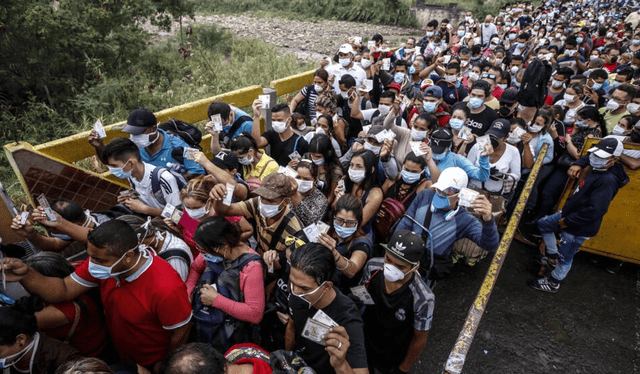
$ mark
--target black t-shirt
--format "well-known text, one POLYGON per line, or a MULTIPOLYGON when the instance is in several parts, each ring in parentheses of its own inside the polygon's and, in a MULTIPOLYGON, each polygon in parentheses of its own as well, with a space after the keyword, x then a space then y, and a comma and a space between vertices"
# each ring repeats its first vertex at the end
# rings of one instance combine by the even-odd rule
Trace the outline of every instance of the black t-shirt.
MULTIPOLYGON (((344 242, 337 244, 337 251, 346 258, 349 259, 355 251, 361 251, 365 253, 367 257, 365 263, 371 258, 372 251, 371 246, 371 242, 365 238, 360 238, 351 243, 344 242)), ((362 277, 362 273, 363 269, 362 269, 351 278, 349 278, 339 270, 336 271, 336 280, 334 283, 343 293, 350 294, 351 292, 350 288, 358 285, 362 277)))
MULTIPOLYGON (((354 301, 334 287, 336 298, 326 307, 321 310, 334 320, 339 325, 345 328, 349 336, 350 346, 346 356, 347 361, 353 369, 368 367, 364 339, 364 325, 359 312, 355 305, 354 301)), ((295 330, 296 345, 295 349, 303 360, 318 373, 336 373, 330 363, 330 359, 325 347, 301 336, 308 318, 312 318, 318 310, 313 307, 309 308, 307 302, 298 297, 291 294, 289 300, 290 315, 292 316, 295 330)))
POLYGON ((308 152, 308 144, 305 139, 301 136, 294 134, 284 142, 280 140, 279 134, 273 130, 268 130, 262 135, 268 142, 270 146, 270 155, 280 166, 287 166, 290 161, 289 155, 293 153, 295 148, 300 156, 301 156, 308 152))
POLYGON ((485 108, 482 112, 478 113, 471 113, 469 117, 469 122, 465 125, 470 128, 473 134, 477 136, 483 136, 490 127, 493 122, 500 117, 492 108, 485 106, 485 108))

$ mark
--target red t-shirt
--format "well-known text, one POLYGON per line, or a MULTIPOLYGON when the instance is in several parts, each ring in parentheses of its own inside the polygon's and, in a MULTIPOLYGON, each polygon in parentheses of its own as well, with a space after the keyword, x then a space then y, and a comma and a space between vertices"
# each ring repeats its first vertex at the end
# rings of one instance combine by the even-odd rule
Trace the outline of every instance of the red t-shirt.
POLYGON ((145 264, 139 269, 137 279, 135 274, 129 277, 130 281, 124 280, 118 282, 114 277, 104 280, 96 279, 90 275, 88 268, 89 258, 70 276, 84 287, 99 287, 108 330, 122 362, 134 362, 143 366, 148 366, 167 358, 172 330, 185 325, 190 321, 192 308, 188 298, 186 286, 178 274, 167 262, 144 250, 147 257, 140 260, 145 264))
POLYGON ((249 363, 253 365, 253 374, 271 374, 273 371, 269 363, 269 353, 261 347, 255 344, 249 343, 242 343, 232 346, 225 354, 225 358, 235 364, 244 364, 249 363))
MULTIPOLYGON (((68 342, 71 346, 77 349, 83 356, 90 357, 95 357, 102 352, 105 347, 107 339, 107 331, 102 318, 101 319, 102 312, 94 300, 90 296, 83 294, 79 298, 84 305, 78 304, 80 308, 80 315, 78 323, 74 332, 68 342)), ((49 305, 50 306, 57 309, 63 313, 69 321, 66 325, 53 329, 42 331, 47 335, 58 340, 62 341, 66 340, 72 327, 76 317, 76 308, 72 301, 62 303, 49 305)))
MULTIPOLYGON (((194 259, 198 256, 199 252, 196 247, 196 243, 193 239, 193 236, 200 222, 189 216, 185 209, 183 211, 183 215, 181 219, 178 223, 178 225, 182 230, 183 235, 183 239, 190 248, 194 259)), ((225 218, 231 223, 236 223, 241 220, 242 216, 226 216, 225 218)))

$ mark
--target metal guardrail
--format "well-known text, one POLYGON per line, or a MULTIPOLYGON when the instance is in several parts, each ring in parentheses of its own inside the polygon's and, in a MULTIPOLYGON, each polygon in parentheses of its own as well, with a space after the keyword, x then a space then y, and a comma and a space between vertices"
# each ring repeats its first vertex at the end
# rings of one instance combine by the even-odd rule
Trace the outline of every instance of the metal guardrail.
POLYGON ((457 374, 461 373, 470 347, 489 300, 490 296, 495 285, 503 263, 524 210, 527 201, 536 179, 549 146, 546 143, 541 149, 536 161, 532 169, 512 215, 504 232, 498 248, 493 258, 482 285, 475 300, 469 310, 466 321, 452 350, 445 365, 444 374, 457 374))

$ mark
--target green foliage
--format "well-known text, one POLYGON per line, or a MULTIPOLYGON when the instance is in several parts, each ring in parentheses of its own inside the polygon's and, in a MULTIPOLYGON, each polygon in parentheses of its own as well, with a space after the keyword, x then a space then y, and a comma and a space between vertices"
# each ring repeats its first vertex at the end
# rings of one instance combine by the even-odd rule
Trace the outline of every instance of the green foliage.
POLYGON ((298 19, 316 18, 360 22, 373 24, 400 25, 410 27, 418 27, 418 23, 415 17, 409 11, 410 6, 415 5, 415 0, 326 0, 322 1, 312 0, 218 0, 214 3, 206 0, 191 0, 198 12, 233 13, 256 12, 276 12, 278 16, 283 16, 298 19))

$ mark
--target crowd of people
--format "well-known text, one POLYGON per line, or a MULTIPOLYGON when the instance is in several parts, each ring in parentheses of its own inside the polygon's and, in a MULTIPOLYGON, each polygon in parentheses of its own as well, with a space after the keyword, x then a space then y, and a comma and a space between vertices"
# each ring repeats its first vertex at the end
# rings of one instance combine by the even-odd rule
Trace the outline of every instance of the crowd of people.
POLYGON ((56 198, 16 216, 10 227, 40 250, 25 259, 5 251, 1 261, 3 282, 20 282, 24 297, 12 297, 4 285, 0 309, 0 368, 6 373, 346 373, 407 373, 427 344, 435 306, 434 287, 451 273, 474 265, 499 247, 499 227, 506 223, 537 161, 540 165, 521 222, 523 239, 544 244, 544 253, 535 258, 551 273, 528 282, 536 291, 557 292, 571 267, 573 257, 585 240, 596 235, 613 197, 629 180, 625 169, 640 169, 640 151, 624 150, 624 144, 640 143, 640 4, 599 0, 551 1, 536 7, 529 2, 506 4, 497 14, 478 21, 470 11, 459 25, 445 19, 428 22, 423 38, 408 38, 401 46, 390 46, 380 34, 363 43, 362 37, 349 37, 332 58, 321 59, 310 83, 289 102, 272 106, 258 98, 249 112, 220 101, 208 106, 205 131, 211 135, 212 160, 187 138, 160 125, 151 111, 137 108, 130 113, 122 136, 105 144, 95 128, 87 139, 113 176, 128 181, 131 188, 119 194, 116 206, 107 211, 88 211, 74 201, 56 198), (86 248, 87 260, 71 262, 60 253, 73 245, 86 248), (569 179, 577 186, 563 209, 555 212, 562 190, 569 179), (589 138, 603 139, 583 156, 583 147, 589 138), (270 129, 261 132, 261 117, 271 117, 270 129))

